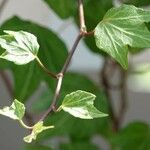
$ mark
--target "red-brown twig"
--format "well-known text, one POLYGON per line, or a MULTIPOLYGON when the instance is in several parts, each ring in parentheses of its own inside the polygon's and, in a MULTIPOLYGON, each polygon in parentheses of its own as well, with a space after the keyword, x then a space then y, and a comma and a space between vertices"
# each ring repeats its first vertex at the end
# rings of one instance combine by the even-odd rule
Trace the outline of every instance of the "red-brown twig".
POLYGON ((125 112, 126 114, 127 104, 127 89, 126 84, 127 76, 127 72, 125 71, 121 68, 120 67, 121 71, 120 69, 121 73, 121 82, 120 86, 121 84, 120 91, 120 100, 121 106, 120 104, 119 114, 118 118, 119 126, 120 127, 124 118, 125 112))

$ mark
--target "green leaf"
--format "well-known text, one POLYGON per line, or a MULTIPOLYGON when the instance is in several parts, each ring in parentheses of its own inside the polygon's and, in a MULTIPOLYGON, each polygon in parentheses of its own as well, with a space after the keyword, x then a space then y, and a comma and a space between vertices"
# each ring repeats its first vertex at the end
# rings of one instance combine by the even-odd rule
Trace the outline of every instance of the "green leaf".
POLYGON ((28 143, 31 143, 33 141, 31 140, 36 140, 36 138, 38 135, 39 134, 45 130, 47 130, 51 128, 54 128, 54 126, 43 126, 43 121, 41 121, 39 122, 33 126, 33 130, 32 130, 31 134, 25 137, 24 136, 24 141, 28 143))
POLYGON ((60 109, 62 109, 67 112, 76 117, 78 117, 82 119, 91 119, 100 117, 104 117, 108 115, 103 113, 98 110, 93 106, 95 98, 95 95, 91 94, 91 93, 79 90, 75 92, 73 92, 70 94, 66 95, 61 106, 60 105, 60 109))
POLYGON ((0 57, 1 58, 5 59, 9 61, 11 61, 18 65, 21 65, 29 63, 29 62, 34 60, 36 57, 38 52, 39 46, 38 42, 36 37, 30 33, 22 31, 15 32, 13 31, 3 31, 8 34, 6 35, 1 35, 0 38, 0 43, 1 47, 5 49, 6 50, 0 57))
POLYGON ((55 12, 60 17, 64 19, 69 17, 73 15, 75 11, 76 7, 77 9, 76 3, 77 5, 76 0, 44 0, 55 12))
POLYGON ((11 106, 9 107, 7 106, 2 109, 0 109, 0 114, 8 117, 15 120, 21 120, 23 117, 25 113, 25 108, 24 104, 23 104, 17 100, 15 99, 11 106))
POLYGON ((113 137, 112 138, 112 142, 116 148, 116 149, 127 150, 149 150, 150 148, 150 126, 148 124, 140 122, 136 122, 132 123, 127 126, 118 133, 118 134, 113 137))
POLYGON ((136 7, 131 5, 123 5, 118 8, 113 8, 108 11, 101 22, 99 23, 95 29, 95 38, 97 47, 108 53, 110 55, 118 62, 122 65, 122 67, 126 69, 128 65, 127 57, 128 51, 128 46, 134 47, 137 48, 146 48, 150 47, 150 33, 146 26, 143 22, 149 22, 150 20, 150 11, 147 11, 136 7))

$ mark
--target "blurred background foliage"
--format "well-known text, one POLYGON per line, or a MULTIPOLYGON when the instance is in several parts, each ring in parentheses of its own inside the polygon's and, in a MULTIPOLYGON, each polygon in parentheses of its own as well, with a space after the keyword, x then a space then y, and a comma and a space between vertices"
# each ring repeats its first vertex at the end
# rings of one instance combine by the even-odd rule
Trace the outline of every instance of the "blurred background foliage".
MULTIPOLYGON (((68 72, 65 76, 59 102, 60 103, 63 97, 70 92, 77 90, 84 90, 92 93, 97 96, 95 103, 96 107, 102 111, 110 114, 110 117, 100 119, 88 120, 83 120, 77 119, 63 112, 49 116, 45 122, 45 124, 54 124, 56 129, 42 133, 34 143, 29 145, 24 145, 23 150, 48 150, 52 149, 69 150, 99 150, 101 144, 93 142, 93 138, 96 136, 103 138, 112 150, 150 150, 150 128, 148 124, 140 122, 131 123, 122 128, 120 125, 115 131, 114 129, 110 112, 108 89, 105 85, 105 79, 103 79, 103 75, 99 77, 102 81, 100 83, 96 83, 84 75, 74 72, 68 72), (57 146, 47 144, 47 141, 56 137, 64 139, 58 142, 57 146)), ((16 98, 25 103, 35 94, 35 93, 43 81, 47 87, 32 105, 33 107, 29 110, 34 119, 34 114, 40 114, 46 110, 49 106, 54 92, 55 85, 55 81, 48 77, 35 62, 32 62, 27 65, 17 66, 12 63, 1 60, 0 63, 1 74, 6 72, 4 70, 10 70, 13 80, 12 92, 10 92, 12 98, 16 98)), ((24 20, 18 16, 14 16, 2 24, 0 28, 0 34, 3 34, 2 30, 23 30, 32 33, 37 36, 40 47, 38 56, 47 68, 54 72, 59 72, 66 58, 68 53, 66 45, 63 40, 59 38, 55 32, 39 25, 33 22, 24 20)), ((88 31, 93 30, 103 17, 107 10, 114 6, 114 0, 85 0, 84 3, 86 26, 88 31)), ((42 0, 62 19, 73 18, 75 24, 78 28, 79 24, 78 13, 77 0, 42 0)), ((87 46, 92 52, 104 57, 104 59, 108 59, 108 55, 100 51, 95 45, 94 36, 89 36, 83 40, 87 46)), ((118 3, 132 4, 139 7, 150 6, 150 0, 119 0, 118 3)), ((132 77, 133 73, 139 76, 139 72, 142 76, 145 72, 149 71, 150 67, 145 67, 145 71, 142 72, 130 65, 129 70, 125 72, 132 77)), ((150 74, 144 82, 140 76, 138 80, 142 81, 143 85, 150 80, 150 74)), ((136 51, 132 55, 139 53, 144 50, 135 50, 131 49, 131 52, 136 51)), ((107 69, 114 66, 111 61, 109 64, 107 69)), ((117 65, 117 68, 121 69, 117 65)), ((2 53, 2 48, 0 51, 2 53)))

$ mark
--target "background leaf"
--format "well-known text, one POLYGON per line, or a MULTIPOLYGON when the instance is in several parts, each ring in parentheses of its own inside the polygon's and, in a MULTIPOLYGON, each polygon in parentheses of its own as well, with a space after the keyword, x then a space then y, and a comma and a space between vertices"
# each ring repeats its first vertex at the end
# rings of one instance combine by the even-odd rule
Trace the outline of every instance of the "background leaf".
POLYGON ((134 150, 132 149, 141 150, 149 150, 150 148, 150 126, 148 124, 140 122, 134 122, 136 123, 132 123, 128 125, 123 129, 118 134, 112 138, 112 143, 118 148, 122 150, 134 150))
POLYGON ((150 80, 150 63, 144 63, 140 64, 136 64, 134 67, 133 65, 131 69, 130 67, 130 71, 128 77, 128 85, 129 89, 131 89, 133 91, 137 92, 141 92, 145 93, 145 92, 149 93, 150 91, 150 84, 149 86, 150 80))
POLYGON ((76 0, 44 0, 50 7, 51 8, 53 9, 58 16, 64 19, 69 17, 73 15, 77 6, 76 4, 77 4, 76 0))

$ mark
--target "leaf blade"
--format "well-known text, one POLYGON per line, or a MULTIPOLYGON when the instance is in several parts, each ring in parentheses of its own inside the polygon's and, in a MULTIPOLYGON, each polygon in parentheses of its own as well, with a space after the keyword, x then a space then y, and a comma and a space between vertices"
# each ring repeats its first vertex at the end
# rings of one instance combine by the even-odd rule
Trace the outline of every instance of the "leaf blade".
POLYGON ((39 46, 38 41, 37 43, 37 39, 33 34, 23 31, 16 31, 18 32, 12 31, 4 30, 5 33, 7 33, 7 35, 1 35, 0 38, 0 43, 1 47, 5 49, 6 50, 0 57, 1 58, 5 59, 9 61, 11 61, 18 65, 21 65, 26 64, 35 59, 38 52, 39 46))
POLYGON ((113 137, 112 136, 111 141, 114 145, 115 146, 120 149, 125 150, 131 150, 135 149, 138 150, 142 150, 140 149, 146 150, 150 149, 150 134, 149 136, 150 130, 150 126, 148 124, 141 122, 134 122, 129 124, 124 128, 117 134, 113 137))
POLYGON ((79 90, 75 92, 70 93, 72 94, 67 94, 64 99, 61 106, 60 105, 60 109, 62 109, 67 112, 76 117, 78 117, 82 119, 91 119, 101 117, 106 117, 107 115, 103 113, 98 110, 93 106, 94 102, 96 96, 88 92, 83 91, 79 90))

